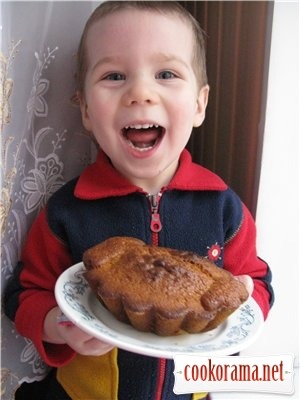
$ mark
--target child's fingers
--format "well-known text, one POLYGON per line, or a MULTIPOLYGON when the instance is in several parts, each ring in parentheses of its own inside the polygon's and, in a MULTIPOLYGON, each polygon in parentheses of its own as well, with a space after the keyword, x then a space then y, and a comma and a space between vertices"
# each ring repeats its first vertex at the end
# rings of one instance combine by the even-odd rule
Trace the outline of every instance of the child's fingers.
POLYGON ((239 276, 235 276, 235 278, 242 282, 245 286, 250 296, 252 294, 254 287, 253 279, 248 275, 237 275, 239 276))
POLYGON ((95 356, 99 356, 105 354, 113 349, 115 346, 112 345, 108 343, 100 341, 100 340, 93 338, 83 343, 82 346, 80 354, 84 355, 95 356))
POLYGON ((97 356, 102 355, 112 350, 114 346, 108 343, 102 341, 98 339, 83 331, 79 328, 67 318, 64 314, 60 314, 57 318, 57 322, 59 331, 61 336, 65 341, 73 350, 82 355, 97 356))
POLYGON ((57 320, 58 324, 62 326, 72 326, 74 325, 73 322, 68 319, 69 318, 64 315, 66 314, 60 313, 62 314, 58 315, 57 320))

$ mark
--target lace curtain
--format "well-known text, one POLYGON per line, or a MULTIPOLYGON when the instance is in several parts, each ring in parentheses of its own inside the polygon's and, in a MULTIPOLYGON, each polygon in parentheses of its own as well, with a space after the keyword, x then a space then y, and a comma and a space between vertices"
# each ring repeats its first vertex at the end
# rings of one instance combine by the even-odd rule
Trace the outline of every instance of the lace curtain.
MULTIPOLYGON (((75 55, 79 39, 86 19, 98 3, 88 1, 46 2, 1 2, 0 4, 1 10, 2 39, 0 56, 1 130, 1 286, 2 292, 17 262, 24 239, 33 220, 52 194, 65 182, 77 175, 93 158, 93 147, 81 124, 79 109, 72 105, 70 99, 74 90, 75 55)), ((47 368, 40 358, 31 342, 18 334, 13 324, 1 312, 2 335, 1 346, 2 359, 1 364, 1 399, 6 400, 13 399, 16 388, 24 381, 39 380, 46 374, 47 368)))

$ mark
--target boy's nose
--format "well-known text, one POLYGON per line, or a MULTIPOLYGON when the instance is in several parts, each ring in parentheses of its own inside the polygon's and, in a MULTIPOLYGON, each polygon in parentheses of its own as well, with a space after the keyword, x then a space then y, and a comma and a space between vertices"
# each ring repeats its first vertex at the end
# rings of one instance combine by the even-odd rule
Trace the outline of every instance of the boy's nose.
POLYGON ((151 84, 148 83, 141 79, 131 83, 124 94, 123 101, 126 106, 137 105, 147 105, 156 104, 158 100, 158 95, 151 84))

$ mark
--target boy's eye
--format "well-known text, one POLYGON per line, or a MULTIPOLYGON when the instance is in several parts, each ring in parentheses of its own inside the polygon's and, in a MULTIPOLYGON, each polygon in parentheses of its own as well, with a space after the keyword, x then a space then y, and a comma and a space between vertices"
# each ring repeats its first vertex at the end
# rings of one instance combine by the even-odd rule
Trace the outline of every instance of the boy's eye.
POLYGON ((162 71, 157 74, 156 77, 157 79, 161 79, 165 80, 168 79, 172 79, 176 78, 176 76, 173 72, 166 70, 167 71, 162 71))
POLYGON ((124 75, 120 73, 111 73, 107 75, 104 78, 104 80, 116 81, 125 80, 125 75, 124 75))

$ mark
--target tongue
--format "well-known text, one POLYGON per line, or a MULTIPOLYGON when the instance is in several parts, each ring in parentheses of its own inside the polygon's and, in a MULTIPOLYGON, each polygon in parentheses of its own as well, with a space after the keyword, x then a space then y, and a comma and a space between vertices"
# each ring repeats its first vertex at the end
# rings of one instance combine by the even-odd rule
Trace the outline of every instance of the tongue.
POLYGON ((159 135, 159 131, 157 129, 153 128, 154 129, 147 129, 149 130, 141 129, 142 130, 134 129, 129 129, 126 134, 127 139, 132 142, 134 146, 143 148, 153 146, 159 135))

